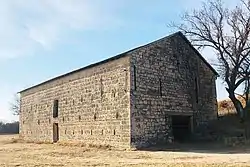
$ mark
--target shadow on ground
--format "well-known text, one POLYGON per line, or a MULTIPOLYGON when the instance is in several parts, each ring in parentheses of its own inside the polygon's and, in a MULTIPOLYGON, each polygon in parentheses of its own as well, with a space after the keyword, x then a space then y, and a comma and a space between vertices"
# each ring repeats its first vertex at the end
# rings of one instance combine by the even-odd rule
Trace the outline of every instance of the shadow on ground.
POLYGON ((206 127, 202 127, 199 132, 206 132, 204 136, 209 140, 198 141, 200 140, 182 140, 185 142, 177 142, 165 145, 159 145, 151 147, 142 150, 149 151, 160 151, 181 152, 204 153, 228 154, 246 154, 250 153, 250 145, 227 146, 225 145, 223 141, 211 142, 216 140, 210 140, 211 136, 213 136, 212 139, 216 139, 217 138, 221 139, 227 137, 243 136, 245 131, 244 126, 235 113, 231 113, 225 114, 224 112, 224 115, 219 117, 218 119, 210 121, 206 127))
POLYGON ((202 153, 207 153, 226 154, 246 154, 250 153, 250 146, 226 146, 222 143, 204 142, 200 142, 202 143, 173 143, 165 145, 158 145, 142 149, 139 150, 148 151, 162 151, 179 152, 183 152, 202 153))

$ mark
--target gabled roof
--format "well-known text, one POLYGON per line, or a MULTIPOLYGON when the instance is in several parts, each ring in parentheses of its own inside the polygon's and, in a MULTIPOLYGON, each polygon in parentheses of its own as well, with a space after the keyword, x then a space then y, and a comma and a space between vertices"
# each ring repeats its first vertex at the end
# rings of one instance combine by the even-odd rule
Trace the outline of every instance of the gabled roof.
POLYGON ((97 66, 111 61, 116 60, 123 57, 127 56, 128 53, 143 47, 147 46, 163 39, 169 38, 174 36, 178 35, 190 46, 201 59, 214 73, 215 75, 219 75, 218 74, 216 71, 204 58, 194 47, 188 39, 187 39, 180 31, 175 33, 157 40, 141 46, 135 48, 127 51, 123 53, 117 55, 104 60, 96 63, 91 64, 87 66, 77 69, 65 74, 61 75, 58 76, 48 80, 41 83, 28 88, 23 90, 17 93, 22 93, 33 88, 37 87, 55 80, 65 77, 77 72, 97 66))
POLYGON ((181 38, 191 47, 194 51, 201 59, 214 73, 215 75, 219 76, 219 74, 217 72, 205 59, 199 52, 198 50, 194 48, 194 47, 191 43, 186 37, 186 36, 182 34, 184 33, 179 32, 177 32, 178 36, 179 34, 181 38))

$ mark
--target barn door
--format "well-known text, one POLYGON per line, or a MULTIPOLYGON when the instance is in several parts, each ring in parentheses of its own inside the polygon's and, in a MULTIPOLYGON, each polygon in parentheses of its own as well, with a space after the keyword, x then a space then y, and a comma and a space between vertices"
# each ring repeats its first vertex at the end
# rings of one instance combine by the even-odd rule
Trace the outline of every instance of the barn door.
POLYGON ((53 126, 53 142, 57 142, 59 139, 59 132, 58 123, 54 123, 53 126))

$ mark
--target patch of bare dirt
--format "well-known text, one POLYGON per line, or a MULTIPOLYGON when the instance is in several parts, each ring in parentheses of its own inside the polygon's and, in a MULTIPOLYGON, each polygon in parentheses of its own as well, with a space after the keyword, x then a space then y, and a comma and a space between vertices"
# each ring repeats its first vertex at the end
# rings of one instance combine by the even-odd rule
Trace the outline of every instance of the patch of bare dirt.
POLYGON ((219 152, 217 149, 215 152, 197 151, 176 151, 174 152, 161 150, 163 151, 128 151, 105 149, 96 147, 74 146, 63 144, 41 144, 20 142, 17 136, 0 136, 0 166, 3 167, 53 167, 71 167, 92 166, 101 167, 108 166, 112 167, 116 166, 125 167, 136 167, 149 166, 153 167, 168 166, 185 166, 189 167, 194 166, 212 166, 216 167, 235 166, 250 166, 250 154, 243 150, 239 152, 232 154, 229 152, 219 152))

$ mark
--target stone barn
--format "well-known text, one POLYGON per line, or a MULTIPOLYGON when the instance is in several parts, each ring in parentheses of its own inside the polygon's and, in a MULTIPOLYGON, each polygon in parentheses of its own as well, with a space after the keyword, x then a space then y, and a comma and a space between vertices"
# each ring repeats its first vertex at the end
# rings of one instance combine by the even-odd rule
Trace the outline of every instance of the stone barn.
POLYGON ((191 44, 188 40, 180 31, 169 36, 110 58, 54 78, 34 86, 21 91, 20 137, 24 140, 46 142, 72 142, 76 141, 88 144, 108 145, 121 148, 140 148, 158 144, 170 143, 174 141, 182 141, 195 134, 195 130, 210 120, 217 118, 217 111, 216 88, 215 81, 217 77, 217 73, 211 66, 191 44))

